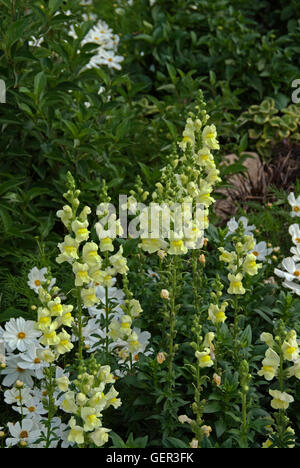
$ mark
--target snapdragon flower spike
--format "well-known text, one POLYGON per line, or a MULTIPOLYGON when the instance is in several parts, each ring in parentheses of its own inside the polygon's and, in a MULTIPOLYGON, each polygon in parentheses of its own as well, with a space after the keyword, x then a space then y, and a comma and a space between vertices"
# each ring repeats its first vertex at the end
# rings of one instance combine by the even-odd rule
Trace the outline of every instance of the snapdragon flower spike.
POLYGON ((103 446, 108 440, 110 429, 106 428, 102 426, 102 413, 111 406, 116 409, 121 405, 121 401, 118 397, 118 393, 112 385, 106 393, 106 386, 115 383, 114 377, 111 373, 109 366, 101 366, 94 361, 91 361, 91 365, 92 373, 84 372, 78 375, 78 377, 74 382, 64 381, 57 379, 57 383, 63 391, 65 391, 63 400, 61 404, 61 409, 67 413, 72 414, 69 424, 70 430, 68 436, 68 442, 83 446, 92 442, 98 447, 103 446))
POLYGON ((246 274, 253 276, 257 274, 259 269, 262 268, 262 264, 257 262, 258 255, 253 254, 253 250, 255 245, 255 241, 253 235, 240 235, 239 241, 234 242, 235 251, 230 252, 221 247, 218 249, 221 253, 219 259, 227 264, 227 269, 229 270, 228 277, 230 284, 227 292, 230 294, 239 295, 239 294, 243 295, 246 291, 242 282, 245 275, 246 274))
POLYGON ((220 181, 219 172, 215 164, 212 151, 219 148, 216 129, 214 125, 206 125, 209 117, 205 111, 202 97, 199 97, 200 103, 195 113, 190 113, 183 131, 182 138, 178 143, 176 150, 170 155, 168 165, 161 170, 161 181, 156 184, 156 190, 152 194, 153 203, 140 213, 141 239, 139 246, 144 252, 153 253, 163 249, 170 255, 184 255, 190 250, 203 247, 204 231, 208 226, 209 222, 208 218, 209 208, 215 201, 211 194, 216 183, 220 181), (149 230, 149 220, 158 219, 159 217, 163 218, 158 230, 149 230), (159 202, 161 208, 154 206, 159 202), (170 229, 163 227, 168 225, 170 229), (178 206, 182 207, 178 211, 178 206))

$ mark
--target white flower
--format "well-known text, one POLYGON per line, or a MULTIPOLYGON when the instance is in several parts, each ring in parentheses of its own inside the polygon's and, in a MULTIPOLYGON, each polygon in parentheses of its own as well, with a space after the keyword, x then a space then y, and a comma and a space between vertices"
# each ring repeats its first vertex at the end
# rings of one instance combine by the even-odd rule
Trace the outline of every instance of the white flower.
POLYGON ((39 427, 36 422, 31 419, 25 418, 20 422, 15 423, 17 424, 9 423, 8 422, 7 426, 9 430, 12 437, 6 439, 6 446, 9 447, 16 445, 24 440, 29 448, 40 436, 41 429, 39 427))
POLYGON ((289 234, 290 234, 292 238, 292 242, 297 246, 300 245, 300 228, 298 224, 293 224, 289 226, 289 234))
POLYGON ((229 230, 227 235, 233 234, 237 229, 241 222, 244 228, 244 235, 253 235, 252 231, 257 228, 256 227, 255 225, 248 225, 248 220, 246 217, 242 216, 242 218, 241 216, 237 222, 234 217, 229 220, 227 224, 227 226, 229 230))
POLYGON ((92 68, 96 67, 100 65, 105 65, 109 67, 109 68, 113 68, 117 70, 121 70, 121 68, 122 68, 120 64, 124 59, 124 57, 116 55, 115 55, 114 51, 110 50, 106 50, 102 48, 99 48, 97 54, 92 57, 88 65, 87 66, 88 68, 92 68))
POLYGON ((5 330, 2 337, 5 342, 13 352, 16 348, 17 349, 22 352, 26 351, 29 345, 35 344, 37 338, 41 336, 41 332, 35 329, 35 321, 26 321, 21 317, 20 317, 16 319, 13 318, 5 324, 5 330))
MULTIPOLYGON (((87 351, 92 352, 102 348, 102 344, 106 336, 105 331, 101 329, 97 318, 88 320, 86 326, 82 328, 82 335, 84 342, 88 347, 87 351)), ((79 339, 73 336, 71 341, 79 339)))
POLYGON ((27 403, 23 403, 22 408, 22 410, 20 406, 13 406, 14 410, 30 419, 40 419, 41 415, 45 415, 48 411, 44 408, 42 403, 40 399, 36 397, 32 397, 25 402, 27 403))
POLYGON ((6 375, 1 385, 9 387, 13 385, 18 380, 22 381, 29 387, 33 387, 33 381, 32 377, 34 376, 34 372, 32 370, 26 369, 21 368, 20 366, 24 362, 21 355, 16 356, 12 355, 7 357, 6 364, 6 368, 1 371, 1 375, 6 375))
POLYGON ((300 296, 300 284, 293 283, 292 281, 285 281, 281 284, 285 287, 292 290, 295 293, 300 296))
POLYGON ((68 441, 67 438, 70 430, 68 425, 64 424, 59 417, 56 417, 52 419, 52 423, 51 428, 60 442, 61 444, 61 448, 67 448, 73 445, 73 443, 68 441))
POLYGON ((300 194, 296 199, 294 193, 295 192, 291 192, 288 197, 288 201, 292 209, 291 214, 290 212, 291 217, 300 217, 300 194))
POLYGON ((300 262, 300 245, 296 246, 298 247, 292 247, 290 250, 290 251, 293 255, 293 257, 292 257, 295 262, 300 262))
POLYGON ((39 349, 43 349, 40 347, 36 347, 36 346, 32 344, 28 346, 27 352, 22 355, 22 360, 25 362, 20 363, 20 367, 23 369, 29 369, 34 371, 35 373, 36 378, 40 380, 44 378, 44 374, 43 372, 44 368, 49 366, 49 365, 46 361, 41 361, 37 355, 37 350, 39 349))
POLYGON ((282 262, 282 267, 287 271, 285 271, 275 268, 274 273, 278 276, 285 279, 286 281, 290 282, 296 279, 299 279, 300 275, 300 264, 295 264, 294 259, 290 257, 286 257, 282 262))
POLYGON ((45 276, 48 272, 47 268, 42 268, 40 271, 37 267, 33 267, 30 271, 28 275, 28 281, 27 283, 29 287, 37 293, 38 293, 40 287, 46 280, 45 276))
POLYGON ((267 248, 267 245, 265 241, 261 241, 261 242, 255 244, 255 246, 252 252, 256 257, 257 260, 260 261, 265 261, 267 256, 268 256, 272 253, 273 249, 271 248, 267 248))
POLYGON ((35 36, 31 36, 31 40, 28 41, 28 45, 34 47, 40 47, 44 40, 44 39, 45 38, 41 37, 37 39, 35 36))
POLYGON ((18 390, 15 386, 11 389, 6 390, 4 393, 4 402, 10 405, 15 404, 20 405, 22 399, 22 405, 26 405, 31 399, 32 398, 31 394, 31 390, 27 387, 24 386, 23 388, 19 389, 18 390))

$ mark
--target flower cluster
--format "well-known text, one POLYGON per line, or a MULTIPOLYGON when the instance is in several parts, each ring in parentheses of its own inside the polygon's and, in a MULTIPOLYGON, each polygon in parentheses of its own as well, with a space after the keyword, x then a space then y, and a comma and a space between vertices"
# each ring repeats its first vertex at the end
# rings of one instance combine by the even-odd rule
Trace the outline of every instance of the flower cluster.
POLYGON ((227 293, 236 295, 245 294, 246 291, 242 282, 245 274, 252 276, 256 275, 263 264, 257 263, 257 257, 253 252, 255 241, 252 235, 242 235, 240 238, 236 237, 236 241, 233 242, 235 250, 231 251, 225 250, 223 246, 218 249, 221 253, 219 259, 227 264, 227 269, 229 270, 228 277, 230 284, 227 293))
POLYGON ((82 302, 84 308, 92 307, 100 301, 96 294, 96 286, 101 285, 105 287, 111 287, 114 283, 114 277, 119 274, 125 275, 128 270, 126 258, 123 257, 123 249, 121 245, 119 251, 113 255, 108 254, 114 251, 113 239, 108 236, 103 237, 103 226, 99 223, 95 226, 100 240, 100 246, 96 243, 89 240, 90 234, 87 216, 91 213, 91 209, 86 205, 77 216, 77 210, 80 203, 78 199, 80 191, 75 189, 74 180, 69 173, 69 186, 71 187, 64 197, 69 201, 70 205, 65 205, 57 214, 69 232, 65 237, 63 243, 58 244, 60 252, 56 260, 60 264, 67 261, 72 267, 73 272, 75 276, 75 286, 79 289, 82 302), (100 252, 105 256, 101 257, 100 252))
POLYGON ((242 226, 244 230, 244 234, 248 236, 253 236, 255 242, 251 253, 253 253, 259 261, 266 261, 268 258, 268 262, 270 262, 269 258, 273 251, 273 248, 264 241, 257 242, 255 238, 254 233, 257 229, 255 225, 248 225, 248 219, 244 216, 242 216, 237 220, 233 217, 228 221, 227 226, 228 231, 226 237, 233 234, 238 230, 239 226, 242 226))
MULTIPOLYGON (((139 301, 132 299, 127 300, 124 291, 115 287, 116 286, 106 288, 100 285, 96 287, 96 295, 101 302, 95 306, 88 308, 90 317, 82 329, 82 334, 87 352, 90 353, 97 351, 105 351, 107 337, 109 338, 108 350, 111 354, 115 354, 119 364, 122 364, 129 359, 132 353, 132 364, 136 363, 139 359, 139 354, 151 354, 152 350, 146 351, 151 336, 149 332, 143 331, 137 327, 132 328, 132 322, 141 314, 142 310, 139 301), (107 336, 105 326, 106 316, 106 310, 108 313, 109 323, 108 327, 109 331, 107 336)), ((117 371, 118 378, 123 374, 117 371)), ((75 335, 72 340, 76 340, 75 335)))
MULTIPOLYGON (((266 351, 264 360, 262 362, 262 367, 258 373, 258 375, 263 376, 266 380, 271 381, 274 377, 278 376, 280 365, 280 356, 282 356, 282 360, 293 363, 293 365, 288 368, 287 373, 288 377, 294 376, 298 379, 300 379, 300 364, 299 349, 297 341, 297 336, 295 330, 290 330, 286 335, 281 345, 278 342, 270 333, 262 333, 260 339, 267 344, 268 348, 266 351)), ((271 402, 271 406, 275 407, 271 402)))
POLYGON ((67 438, 69 442, 81 446, 86 446, 92 444, 98 447, 103 446, 108 440, 108 434, 110 430, 102 426, 102 415, 103 411, 112 406, 116 409, 121 405, 121 400, 117 398, 118 394, 113 385, 105 394, 106 386, 114 383, 115 379, 110 371, 110 367, 97 364, 95 360, 91 359, 88 368, 81 368, 82 373, 78 375, 77 379, 70 383, 68 378, 57 379, 57 384, 60 390, 64 392, 64 396, 60 406, 63 411, 73 415, 69 421, 70 430, 67 438))
POLYGON ((36 328, 42 332, 42 336, 40 342, 46 349, 41 354, 43 360, 49 362, 54 362, 59 356, 69 352, 73 349, 73 345, 71 342, 71 335, 64 329, 72 327, 74 320, 72 315, 73 307, 72 305, 66 305, 61 302, 61 298, 57 294, 57 288, 55 287, 49 291, 42 286, 40 286, 38 293, 39 299, 42 305, 37 310, 38 317, 37 318, 36 328))
POLYGON ((140 213, 141 237, 140 246, 142 250, 151 253, 161 250, 166 252, 170 255, 179 255, 186 254, 189 249, 201 248, 203 244, 203 232, 208 226, 208 207, 215 201, 211 195, 214 185, 220 180, 219 173, 214 161, 212 151, 219 149, 215 125, 207 125, 209 117, 204 108, 204 103, 201 96, 195 113, 190 113, 181 140, 170 156, 167 166, 162 169, 160 181, 156 185, 156 189, 152 194, 152 202, 140 213))
MULTIPOLYGON (((124 59, 124 57, 117 55, 117 50, 119 42, 119 36, 113 33, 112 29, 102 20, 98 20, 96 24, 92 27, 84 38, 81 43, 82 48, 86 44, 93 43, 98 46, 95 53, 90 60, 86 68, 95 68, 103 65, 116 70, 121 70, 121 66, 120 64, 124 59)), ((72 24, 69 35, 76 39, 77 39, 76 29, 72 24)), ((95 16, 87 16, 86 14, 82 16, 85 21, 90 20, 95 20, 95 16)))
POLYGON ((220 304, 220 298, 222 295, 223 285, 218 275, 214 284, 214 288, 215 292, 211 292, 211 297, 214 302, 210 303, 208 310, 208 318, 214 325, 218 325, 225 322, 227 318, 225 312, 229 302, 223 301, 220 304))

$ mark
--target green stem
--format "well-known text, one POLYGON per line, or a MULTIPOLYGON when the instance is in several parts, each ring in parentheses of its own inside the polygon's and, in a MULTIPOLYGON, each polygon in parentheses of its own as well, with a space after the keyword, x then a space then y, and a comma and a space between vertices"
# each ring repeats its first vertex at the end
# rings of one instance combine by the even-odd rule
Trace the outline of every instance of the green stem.
POLYGON ((176 295, 177 273, 177 258, 175 255, 174 259, 172 271, 172 289, 171 293, 170 316, 170 326, 169 349, 169 368, 168 366, 169 388, 170 394, 172 393, 173 387, 175 383, 174 381, 173 372, 174 350, 174 344, 175 322, 176 322, 175 318, 176 308, 175 310, 176 302, 176 295))
POLYGON ((105 316, 106 324, 105 322, 106 332, 105 344, 106 354, 106 362, 108 362, 109 350, 109 335, 108 337, 109 329, 109 305, 108 292, 108 288, 109 287, 105 286, 105 316))
POLYGON ((78 356, 80 361, 84 360, 83 359, 82 347, 83 347, 82 327, 82 313, 81 294, 81 289, 79 286, 77 289, 77 308, 78 316, 77 314, 78 326, 78 338, 79 342, 78 347, 78 356))
POLYGON ((247 448, 248 444, 247 439, 247 393, 242 392, 242 439, 244 448, 247 448))
POLYGON ((44 448, 49 448, 50 444, 51 432, 51 422, 52 418, 54 415, 54 401, 53 397, 54 385, 53 375, 55 375, 55 368, 56 367, 51 364, 48 370, 46 381, 46 388, 48 400, 48 411, 47 426, 46 447, 44 448))

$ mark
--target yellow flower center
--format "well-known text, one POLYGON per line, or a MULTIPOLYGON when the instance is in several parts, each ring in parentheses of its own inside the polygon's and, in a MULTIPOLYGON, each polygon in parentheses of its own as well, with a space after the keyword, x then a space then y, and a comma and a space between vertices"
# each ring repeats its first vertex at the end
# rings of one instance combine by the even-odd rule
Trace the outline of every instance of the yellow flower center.
POLYGON ((36 408, 37 407, 32 406, 28 408, 29 412, 31 412, 31 413, 35 412, 36 408))
POLYGON ((87 417, 88 421, 92 424, 96 421, 97 418, 95 414, 92 414, 87 417))
POLYGON ((26 334, 23 332, 19 332, 18 335, 18 339, 25 339, 26 338, 26 334))
POLYGON ((81 235, 85 235, 88 231, 87 228, 79 228, 77 231, 76 235, 81 236, 81 235))
POLYGON ((299 212, 300 211, 300 207, 296 206, 293 207, 294 212, 299 212))
POLYGON ((139 342, 137 341, 132 341, 129 343, 133 346, 139 346, 139 342))
POLYGON ((300 271, 296 270, 294 273, 294 276, 299 277, 300 275, 300 271))
POLYGON ((69 340, 65 339, 67 340, 62 340, 60 341, 60 345, 65 346, 67 346, 69 344, 69 340))
POLYGON ((241 282, 239 281, 233 281, 231 284, 233 288, 239 288, 241 286, 241 282))
POLYGON ((216 314, 216 319, 218 320, 222 320, 226 317, 224 312, 220 311, 216 314))
POLYGON ((121 323, 121 328, 130 328, 130 323, 128 322, 123 322, 125 323, 121 323))
POLYGON ((86 271, 80 271, 76 274, 82 278, 86 278, 88 276, 88 272, 86 271))
POLYGON ((57 334, 55 333, 57 332, 53 331, 49 333, 47 333, 45 334, 45 338, 47 339, 51 339, 57 334))
POLYGON ((211 133, 207 133, 206 137, 210 139, 214 138, 214 133, 210 132, 211 133))
POLYGON ((263 366, 263 370, 266 372, 274 372, 274 368, 271 366, 263 366))
POLYGON ((107 238, 103 238, 102 241, 103 244, 111 244, 112 241, 111 240, 108 236, 107 238))
POLYGON ((259 256, 259 253, 256 251, 252 252, 253 254, 254 255, 257 257, 259 256))
POLYGON ((39 321, 41 322, 39 323, 45 324, 50 322, 50 317, 46 317, 48 316, 44 317, 41 317, 39 321))
POLYGON ((40 280, 35 280, 35 284, 38 288, 41 284, 40 280))
POLYGON ((72 255, 75 251, 76 253, 76 247, 72 246, 65 246, 64 249, 67 254, 72 255))
POLYGON ((201 361, 204 362, 209 362, 211 359, 209 355, 204 355, 206 356, 201 356, 201 361))
POLYGON ((53 305, 51 308, 51 310, 53 313, 57 313, 62 311, 62 309, 63 309, 61 304, 55 304, 57 305, 53 305))
POLYGON ((297 238, 295 239, 297 243, 300 243, 300 238, 297 238))
POLYGON ((183 241, 181 240, 174 240, 176 241, 172 241, 172 245, 175 247, 181 247, 183 243, 183 241))
POLYGON ((41 362, 39 358, 35 358, 34 361, 35 364, 39 364, 41 362))
POLYGON ((24 439, 29 437, 29 436, 28 432, 24 430, 25 431, 21 431, 20 435, 20 439, 24 439))
POLYGON ((295 347, 290 346, 290 347, 286 349, 286 353, 289 354, 293 355, 292 354, 298 349, 295 347))

